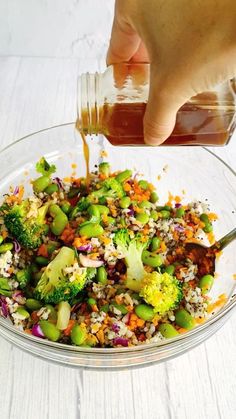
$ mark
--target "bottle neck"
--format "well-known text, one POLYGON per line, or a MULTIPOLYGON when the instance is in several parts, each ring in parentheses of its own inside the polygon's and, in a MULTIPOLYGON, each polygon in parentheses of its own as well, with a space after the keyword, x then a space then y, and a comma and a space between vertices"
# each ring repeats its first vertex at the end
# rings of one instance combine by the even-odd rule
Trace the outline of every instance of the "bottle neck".
POLYGON ((77 120, 76 124, 77 128, 85 134, 99 134, 100 130, 99 110, 101 105, 101 99, 99 96, 102 75, 97 72, 93 74, 86 73, 81 75, 78 79, 77 106, 77 120))

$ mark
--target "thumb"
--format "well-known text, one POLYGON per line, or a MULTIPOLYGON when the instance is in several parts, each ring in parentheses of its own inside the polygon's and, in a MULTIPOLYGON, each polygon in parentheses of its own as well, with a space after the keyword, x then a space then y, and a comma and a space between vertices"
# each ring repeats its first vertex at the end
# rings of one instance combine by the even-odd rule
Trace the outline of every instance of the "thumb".
POLYGON ((176 115, 179 109, 186 101, 178 93, 173 91, 173 84, 171 88, 166 82, 159 81, 156 75, 152 75, 152 69, 151 71, 150 88, 148 101, 144 118, 144 139, 147 144, 155 146, 155 145, 159 145, 165 141, 171 134, 174 128, 176 121, 176 115))

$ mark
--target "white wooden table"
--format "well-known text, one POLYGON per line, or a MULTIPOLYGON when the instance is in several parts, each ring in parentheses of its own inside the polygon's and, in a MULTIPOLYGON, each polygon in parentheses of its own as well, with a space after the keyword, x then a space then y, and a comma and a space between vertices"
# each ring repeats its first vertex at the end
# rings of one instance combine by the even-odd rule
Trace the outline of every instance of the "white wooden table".
MULTIPOLYGON (((67 368, 42 361, 22 352, 0 338, 0 419, 7 419, 166 419, 218 419, 234 419, 236 415, 236 316, 234 315, 218 333, 205 343, 185 355, 162 364, 137 370, 121 372, 101 372, 67 368)), ((0 59, 0 147, 2 148, 14 140, 39 129, 75 119, 76 103, 76 80, 79 72, 100 67, 96 61, 84 62, 72 59, 28 58, 6 57, 0 59)), ((213 150, 236 170, 236 136, 228 147, 213 150)))

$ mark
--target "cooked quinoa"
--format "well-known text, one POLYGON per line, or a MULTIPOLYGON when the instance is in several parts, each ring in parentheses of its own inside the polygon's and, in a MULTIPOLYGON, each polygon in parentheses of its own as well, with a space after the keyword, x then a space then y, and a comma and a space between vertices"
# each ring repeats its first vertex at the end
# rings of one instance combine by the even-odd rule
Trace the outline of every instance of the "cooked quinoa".
POLYGON ((159 341, 185 332, 206 319, 212 306, 208 293, 212 284, 206 289, 201 285, 205 276, 211 283, 214 279, 206 264, 202 265, 200 260, 196 262, 185 250, 185 242, 206 240, 213 242, 213 223, 218 217, 210 211, 207 204, 199 201, 183 204, 178 196, 170 196, 168 201, 160 205, 154 186, 148 181, 140 179, 129 170, 112 173, 108 163, 103 163, 91 175, 89 188, 84 178, 69 178, 62 180, 54 175, 56 168, 43 158, 35 166, 41 176, 32 182, 33 195, 25 198, 23 185, 16 187, 14 191, 5 196, 0 211, 0 315, 8 317, 17 328, 38 337, 72 345, 106 347, 132 346, 159 341))

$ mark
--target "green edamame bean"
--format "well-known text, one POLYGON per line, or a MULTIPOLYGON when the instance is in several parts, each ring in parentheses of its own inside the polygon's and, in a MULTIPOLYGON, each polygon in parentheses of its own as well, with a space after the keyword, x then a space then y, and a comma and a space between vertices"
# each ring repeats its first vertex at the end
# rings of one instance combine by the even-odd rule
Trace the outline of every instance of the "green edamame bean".
POLYGON ((207 214, 205 213, 204 213, 200 215, 200 220, 205 223, 209 223, 210 221, 207 214))
POLYGON ((165 206, 158 206, 155 208, 159 211, 163 211, 161 210, 168 211, 170 212, 172 209, 172 207, 168 205, 163 205, 165 206))
POLYGON ((60 215, 62 211, 60 207, 58 206, 60 205, 55 204, 51 204, 53 205, 50 205, 49 209, 49 213, 52 217, 56 217, 59 213, 60 215))
POLYGON ((195 325, 195 319, 184 309, 180 309, 175 312, 175 321, 177 325, 183 328, 188 330, 192 329, 195 325))
POLYGON ((175 271, 175 266, 173 265, 168 265, 167 267, 166 265, 164 272, 168 273, 169 275, 173 275, 175 271))
POLYGON ((136 218, 136 220, 140 222, 142 225, 143 223, 143 225, 148 223, 149 221, 149 215, 145 213, 138 213, 135 218, 136 218))
POLYGON ((97 269, 96 278, 98 282, 104 285, 108 284, 107 283, 107 274, 106 270, 104 266, 102 266, 97 269))
POLYGON ((148 189, 149 185, 147 181, 145 180, 139 180, 138 185, 139 185, 141 189, 146 190, 148 189))
POLYGON ((50 177, 46 176, 42 176, 33 181, 33 189, 35 193, 39 193, 44 191, 49 185, 51 182, 51 181, 50 177))
POLYGON ((54 193, 59 191, 59 188, 57 184, 53 183, 51 184, 43 191, 49 195, 53 194, 54 193))
POLYGON ((68 219, 66 215, 60 209, 60 213, 57 215, 55 217, 50 225, 50 228, 53 234, 57 236, 61 234, 65 228, 68 223, 68 219))
POLYGON ((132 175, 132 171, 130 170, 126 170, 121 172, 114 178, 119 182, 122 183, 128 180, 132 175))
POLYGON ((37 300, 32 298, 28 298, 26 301, 26 306, 29 310, 34 311, 34 310, 38 310, 42 307, 42 303, 41 302, 37 300))
POLYGON ((49 318, 48 316, 49 321, 53 322, 57 322, 57 312, 53 306, 49 304, 46 304, 45 306, 49 312, 49 318))
POLYGON ((129 207, 131 203, 131 201, 130 197, 126 196, 126 197, 121 198, 119 202, 120 207, 123 209, 125 209, 129 207))
POLYGON ((63 201, 65 202, 62 202, 61 207, 60 207, 62 211, 66 214, 67 214, 69 213, 71 208, 71 204, 67 201, 63 201))
POLYGON ((203 295, 208 293, 211 289, 213 285, 214 281, 214 277, 211 275, 209 274, 202 276, 199 282, 199 287, 201 288, 202 292, 203 295))
POLYGON ((85 341, 87 336, 87 332, 85 328, 80 325, 76 325, 72 328, 71 335, 71 339, 74 344, 80 346, 78 345, 82 345, 85 341))
POLYGON ((153 254, 146 250, 144 250, 142 254, 142 259, 143 263, 154 268, 161 266, 163 264, 163 260, 161 255, 155 254, 153 254))
POLYGON ((178 218, 182 218, 185 214, 185 210, 181 207, 177 209, 176 212, 176 217, 178 218))
POLYGON ((0 253, 6 253, 7 251, 11 251, 13 248, 13 243, 7 243, 0 245, 0 253))
POLYGON ((94 298, 90 297, 90 299, 89 297, 87 301, 88 305, 93 306, 97 304, 96 300, 94 298))
POLYGON ((47 247, 47 251, 50 256, 59 246, 60 246, 58 242, 50 241, 49 243, 48 241, 47 247))
POLYGON ((29 312, 22 307, 18 307, 16 311, 20 316, 22 316, 23 319, 26 319, 30 317, 30 316, 29 312))
POLYGON ((209 233, 213 231, 213 227, 211 223, 209 222, 210 223, 205 223, 205 225, 203 229, 203 230, 205 233, 209 233))
POLYGON ((151 241, 151 243, 150 247, 152 252, 154 252, 160 248, 161 240, 159 237, 153 237, 151 241))
POLYGON ((143 201, 138 205, 140 208, 147 209, 151 208, 152 206, 151 202, 150 202, 146 200, 143 201))
POLYGON ((125 306, 124 304, 118 304, 114 302, 112 304, 110 304, 118 310, 124 315, 128 313, 128 311, 125 306))
POLYGON ((50 340, 55 342, 59 340, 61 335, 60 330, 52 323, 46 320, 40 320, 39 323, 41 329, 46 338, 47 338, 50 340))
POLYGON ((159 199, 159 198, 156 192, 152 192, 150 196, 150 200, 152 204, 153 202, 153 204, 157 202, 159 199))
POLYGON ((159 215, 157 211, 153 210, 151 210, 150 215, 150 219, 151 217, 154 221, 158 221, 157 220, 159 217, 159 215))
POLYGON ((97 237, 101 236, 102 235, 104 230, 102 226, 96 223, 86 223, 88 224, 84 225, 80 228, 79 227, 79 232, 80 236, 84 236, 88 238, 97 237))
POLYGON ((114 225, 116 223, 116 219, 110 216, 109 215, 106 219, 106 221, 103 221, 103 224, 106 225, 114 225))
POLYGON ((104 176, 109 176, 110 171, 110 167, 109 163, 105 162, 103 162, 99 164, 99 173, 106 175, 104 176))
POLYGON ((200 219, 205 225, 203 229, 203 230, 205 233, 209 233, 212 232, 213 228, 212 224, 209 219, 208 215, 206 213, 202 213, 204 214, 201 214, 200 219))
POLYGON ((94 205, 89 206, 88 211, 87 209, 88 214, 94 217, 97 217, 98 221, 100 219, 100 215, 104 215, 103 214, 107 215, 109 212, 109 208, 103 205, 96 204, 92 204, 94 205))
POLYGON ((45 257, 41 256, 37 256, 35 259, 35 261, 38 265, 43 266, 47 266, 49 262, 49 260, 45 257))
POLYGON ((106 313, 108 313, 109 309, 109 304, 106 304, 100 307, 100 311, 102 311, 106 313))
POLYGON ((168 323, 164 323, 159 326, 158 331, 164 336, 162 337, 168 338, 172 338, 179 335, 179 333, 177 331, 171 324, 168 323))
POLYGON ((98 208, 97 209, 97 205, 91 205, 87 210, 87 211, 90 216, 89 222, 94 223, 99 223, 100 221, 100 212, 98 208))
POLYGON ((4 240, 3 236, 0 236, 0 245, 4 240))
POLYGON ((135 314, 140 318, 146 321, 152 321, 155 315, 153 308, 151 306, 144 304, 140 304, 135 307, 135 314))
POLYGON ((162 210, 160 211, 161 217, 161 218, 165 219, 169 219, 170 217, 170 211, 166 210, 162 210))
POLYGON ((10 286, 7 279, 5 278, 0 278, 0 295, 3 295, 9 297, 12 295, 11 287, 10 286))
POLYGON ((73 198, 77 196, 79 194, 80 190, 79 188, 71 188, 68 194, 68 198, 73 198))

